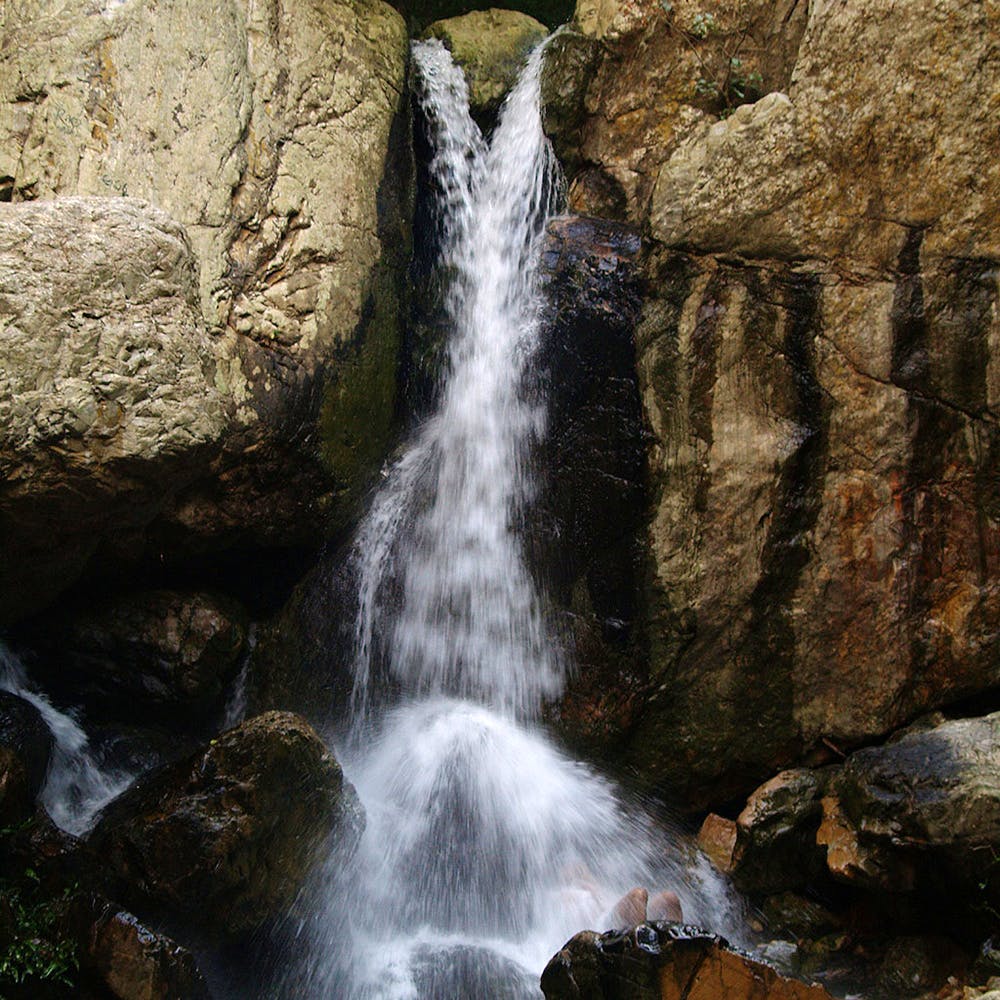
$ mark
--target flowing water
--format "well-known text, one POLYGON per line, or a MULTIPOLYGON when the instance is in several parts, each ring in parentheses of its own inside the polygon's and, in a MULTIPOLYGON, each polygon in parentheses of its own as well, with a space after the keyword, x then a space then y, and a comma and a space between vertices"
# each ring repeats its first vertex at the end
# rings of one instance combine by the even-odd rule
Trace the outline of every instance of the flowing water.
POLYGON ((544 428, 544 409, 525 389, 539 325, 538 242, 559 195, 559 172, 538 116, 541 50, 533 54, 487 143, 470 117, 465 81, 441 43, 415 43, 419 96, 435 150, 430 170, 437 195, 442 267, 450 280, 445 306, 451 331, 450 358, 437 409, 390 472, 357 536, 356 555, 360 591, 351 718, 339 753, 367 811, 367 826, 357 859, 346 869, 334 859, 298 931, 299 959, 285 984, 288 995, 307 997, 539 997, 538 977, 546 961, 573 933, 584 928, 606 929, 615 900, 634 886, 677 890, 688 918, 731 933, 738 917, 725 889, 695 852, 631 805, 611 783, 557 749, 537 721, 543 701, 560 693, 565 665, 547 629, 541 601, 524 556, 519 530, 530 493, 528 454, 544 428))
POLYGON ((45 783, 39 798, 54 823, 66 832, 79 836, 87 831, 100 810, 130 784, 135 775, 120 769, 107 767, 92 747, 86 733, 72 716, 54 707, 46 695, 31 684, 22 664, 4 644, 0 641, 0 689, 15 695, 32 704, 38 711, 53 736, 53 747, 45 783))

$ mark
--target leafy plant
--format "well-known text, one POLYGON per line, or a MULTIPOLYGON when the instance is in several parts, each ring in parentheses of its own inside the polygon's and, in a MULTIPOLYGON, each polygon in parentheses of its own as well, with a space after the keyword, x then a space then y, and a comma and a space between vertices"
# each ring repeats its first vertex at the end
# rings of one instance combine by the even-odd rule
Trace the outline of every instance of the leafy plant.
POLYGON ((719 32, 720 28, 718 21, 712 13, 708 12, 700 12, 694 16, 688 33, 693 37, 699 39, 704 39, 715 33, 719 32))
POLYGON ((0 929, 8 940, 0 946, 0 996, 5 983, 18 985, 35 980, 73 986, 79 963, 76 942, 60 936, 59 919, 73 889, 67 887, 59 897, 47 898, 40 895, 37 874, 30 868, 23 873, 28 884, 16 884, 0 879, 0 929))

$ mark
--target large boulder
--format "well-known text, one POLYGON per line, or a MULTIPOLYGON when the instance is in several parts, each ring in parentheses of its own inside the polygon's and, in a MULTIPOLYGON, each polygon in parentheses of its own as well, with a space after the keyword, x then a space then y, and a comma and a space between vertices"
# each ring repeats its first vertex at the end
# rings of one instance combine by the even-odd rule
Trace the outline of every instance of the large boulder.
POLYGON ((71 688, 75 700, 86 700, 101 710, 129 707, 129 718, 145 713, 199 716, 216 707, 239 665, 248 634, 247 614, 233 601, 213 593, 160 589, 108 598, 94 606, 60 616, 46 616, 31 629, 29 637, 37 670, 47 673, 51 685, 71 688))
POLYGON ((210 936, 231 940, 245 936, 289 907, 311 871, 336 848, 347 857, 356 845, 365 822, 357 796, 314 731, 301 719, 288 713, 268 712, 227 731, 192 756, 141 780, 106 809, 89 841, 124 896, 140 906, 162 908, 168 915, 191 922, 210 936))
POLYGON ((487 10, 474 10, 459 16, 436 21, 425 30, 422 37, 440 39, 450 51, 455 62, 464 72, 469 90, 470 110, 479 121, 488 122, 494 117, 502 101, 514 84, 531 50, 548 35, 548 27, 526 14, 513 10, 491 8, 487 10))
POLYGON ((845 880, 897 889, 924 888, 938 889, 954 903, 954 894, 981 895, 995 905, 1000 899, 1000 888, 993 873, 1000 846, 1000 712, 983 717, 948 721, 931 728, 918 728, 883 746, 858 750, 845 763, 832 786, 833 802, 827 804, 828 813, 836 806, 839 821, 853 839, 855 857, 870 858, 873 854, 883 862, 875 869, 861 862, 837 865, 833 870, 845 880))
POLYGON ((0 827, 14 827, 31 817, 35 808, 35 802, 46 778, 53 745, 51 733, 37 708, 29 702, 6 690, 0 690, 0 827))
POLYGON ((266 2, 155 0, 78 4, 55 15, 44 0, 26 0, 7 11, 0 46, 0 176, 7 201, 57 200, 48 207, 8 207, 5 269, 13 290, 28 286, 33 301, 56 301, 47 323, 45 352, 22 351, 21 319, 31 311, 15 294, 1 343, 19 382, 0 394, 40 428, 14 440, 4 479, 20 484, 18 501, 38 509, 27 521, 4 502, 3 618, 42 604, 96 555, 105 559, 165 558, 242 543, 268 546, 298 544, 343 528, 386 448, 393 421, 400 309, 408 242, 410 174, 405 92, 407 37, 401 16, 380 0, 266 2), (62 460, 75 475, 73 483, 54 486, 33 468, 62 460), (20 382, 46 397, 56 376, 81 380, 61 389, 52 406, 21 395, 20 382), (126 197, 142 199, 170 215, 142 222, 126 197), (64 199, 77 194, 113 200, 88 209, 67 207, 64 199), (155 368, 163 378, 162 396, 141 394, 155 368), (119 211, 136 218, 132 243, 120 234, 119 211), (15 524, 25 556, 7 546, 15 524), (26 246, 23 235, 29 225, 40 230, 26 246), (126 338, 134 319, 136 342, 126 338))
POLYGON ((549 963, 542 975, 541 984, 546 1000, 830 1000, 830 994, 822 987, 783 977, 768 966, 728 948, 722 939, 691 927, 653 923, 640 925, 628 931, 600 934, 587 930, 573 937, 549 963))
POLYGON ((806 5, 733 0, 707 15, 698 4, 580 2, 574 30, 550 64, 552 125, 570 160, 571 204, 624 217, 652 235, 643 268, 648 294, 636 333, 637 371, 650 441, 647 546, 653 561, 645 602, 652 692, 629 735, 629 761, 650 783, 699 805, 726 801, 794 762, 821 763, 891 732, 927 711, 987 691, 1000 683, 1000 423, 1000 381, 995 332, 1000 251, 992 208, 1000 198, 1000 171, 981 140, 996 131, 996 11, 972 0, 920 0, 901 9, 854 2, 806 5), (720 51, 742 61, 728 76, 725 108, 698 95, 720 51), (737 71, 745 76, 741 97, 731 89, 737 71), (876 66, 864 53, 885 52, 876 66))

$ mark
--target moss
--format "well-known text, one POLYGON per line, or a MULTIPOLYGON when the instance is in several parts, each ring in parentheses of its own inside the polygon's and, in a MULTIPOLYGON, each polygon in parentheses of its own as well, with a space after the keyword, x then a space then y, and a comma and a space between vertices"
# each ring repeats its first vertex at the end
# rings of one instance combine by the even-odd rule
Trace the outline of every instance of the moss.
POLYGON ((400 349, 400 297, 392 269, 381 263, 376 272, 366 306, 360 345, 354 345, 325 385, 319 420, 321 459, 335 486, 332 508, 328 513, 332 533, 345 528, 355 516, 362 495, 389 448, 396 410, 397 372, 400 349))

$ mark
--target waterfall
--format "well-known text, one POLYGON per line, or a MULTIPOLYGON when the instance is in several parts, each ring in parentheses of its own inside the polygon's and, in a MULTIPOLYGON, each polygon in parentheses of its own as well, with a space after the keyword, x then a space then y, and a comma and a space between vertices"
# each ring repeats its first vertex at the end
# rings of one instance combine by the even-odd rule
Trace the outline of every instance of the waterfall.
POLYGON ((503 108, 490 142, 486 142, 469 115, 466 83, 440 41, 414 43, 418 96, 435 147, 430 169, 437 195, 442 261, 450 282, 445 304, 452 340, 438 407, 391 469, 356 538, 355 557, 359 588, 352 715, 340 754, 367 812, 367 826, 357 858, 346 870, 334 860, 298 932, 306 956, 287 977, 288 995, 316 997, 536 997, 541 968, 570 935, 585 928, 605 929, 616 899, 636 885, 679 892, 687 916, 729 930, 726 891, 705 862, 628 802, 611 783, 554 747, 537 721, 543 702, 561 692, 564 669, 523 551, 519 532, 531 486, 526 455, 545 427, 544 409, 523 390, 539 329, 538 244, 559 195, 558 167, 541 127, 539 108, 540 49, 533 54, 503 108))
POLYGON ((44 694, 31 684, 22 664, 6 645, 0 642, 0 689, 15 695, 30 703, 36 708, 52 734, 53 748, 45 783, 39 798, 54 823, 66 832, 79 836, 85 833, 100 810, 130 784, 135 775, 119 770, 105 767, 91 746, 87 734, 72 716, 57 709, 44 694))

